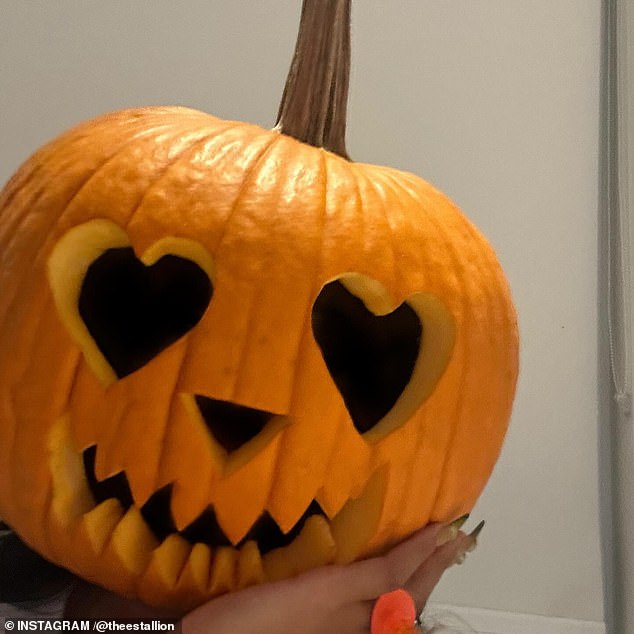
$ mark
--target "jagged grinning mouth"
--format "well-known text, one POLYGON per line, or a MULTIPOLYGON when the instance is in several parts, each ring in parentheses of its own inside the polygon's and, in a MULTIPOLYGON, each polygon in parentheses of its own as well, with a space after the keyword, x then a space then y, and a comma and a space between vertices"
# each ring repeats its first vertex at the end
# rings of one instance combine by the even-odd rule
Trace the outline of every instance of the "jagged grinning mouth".
POLYGON ((82 553, 97 556, 107 550, 122 564, 127 572, 120 580, 122 589, 132 582, 128 574, 138 578, 147 574, 150 585, 157 584, 167 593, 179 582, 182 574, 186 586, 193 584, 205 597, 256 583, 284 579, 320 565, 349 562, 371 551, 371 543, 381 521, 389 473, 386 465, 377 466, 347 500, 339 504, 335 515, 326 515, 316 502, 310 503, 293 527, 284 534, 269 512, 264 512, 243 535, 235 537, 239 542, 229 541, 210 506, 185 528, 177 530, 170 508, 174 484, 159 489, 142 505, 135 501, 127 474, 122 471, 100 480, 96 477, 95 466, 98 462, 99 446, 96 442, 81 451, 72 437, 69 415, 63 415, 50 430, 47 441, 52 479, 51 520, 68 535, 76 535, 78 540, 77 570, 79 574, 95 574, 91 564, 82 562, 82 553), (76 520, 76 527, 68 531, 76 520))
MULTIPOLYGON (((214 509, 210 505, 194 520, 182 530, 177 530, 171 511, 171 503, 172 485, 168 485, 155 492, 140 508, 140 512, 149 528, 160 541, 172 534, 178 534, 192 544, 203 543, 212 547, 231 546, 239 548, 249 541, 255 541, 261 554, 289 545, 300 533, 307 519, 314 515, 327 516, 314 499, 300 518, 288 533, 283 533, 273 518, 266 511, 262 514, 238 544, 232 544, 218 523, 214 509)), ((93 445, 83 452, 83 461, 86 478, 96 504, 112 498, 117 499, 125 511, 134 504, 133 496, 126 475, 124 471, 100 481, 95 476, 95 465, 97 446, 93 445)))

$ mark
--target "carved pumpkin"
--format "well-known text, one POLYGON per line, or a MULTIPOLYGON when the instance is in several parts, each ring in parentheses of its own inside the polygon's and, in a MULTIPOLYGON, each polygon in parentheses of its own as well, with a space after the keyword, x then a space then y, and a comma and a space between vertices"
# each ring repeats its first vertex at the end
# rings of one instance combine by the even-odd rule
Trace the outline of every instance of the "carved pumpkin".
POLYGON ((184 610, 217 594, 262 581, 283 578, 321 564, 347 561, 376 552, 430 521, 453 519, 472 508, 498 456, 510 413, 517 371, 517 325, 506 282, 490 245, 446 197, 418 177, 389 168, 363 164, 280 133, 186 109, 152 107, 109 114, 74 128, 35 153, 6 185, 0 203, 0 515, 37 551, 88 579, 125 594, 184 610))

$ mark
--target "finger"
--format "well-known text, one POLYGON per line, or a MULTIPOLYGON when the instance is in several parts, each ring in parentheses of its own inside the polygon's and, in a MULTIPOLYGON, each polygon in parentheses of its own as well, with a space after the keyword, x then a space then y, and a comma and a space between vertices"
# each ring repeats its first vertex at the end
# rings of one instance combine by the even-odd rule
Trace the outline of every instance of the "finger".
POLYGON ((470 538, 462 532, 457 538, 437 548, 432 555, 425 560, 413 573, 403 586, 413 596, 419 613, 424 608, 432 592, 440 580, 444 572, 450 567, 467 551, 471 544, 470 538))
POLYGON ((393 548, 385 556, 385 564, 387 568, 387 580, 390 586, 384 591, 389 591, 402 586, 426 559, 432 555, 439 546, 455 539, 459 535, 459 530, 469 518, 469 513, 452 522, 443 524, 439 523, 431 524, 393 548))
POLYGON ((390 550, 384 555, 347 565, 343 573, 346 578, 347 598, 352 599, 374 599, 383 594, 402 586, 425 560, 433 554, 437 547, 438 541, 442 538, 443 532, 450 524, 435 523, 424 527, 390 550))

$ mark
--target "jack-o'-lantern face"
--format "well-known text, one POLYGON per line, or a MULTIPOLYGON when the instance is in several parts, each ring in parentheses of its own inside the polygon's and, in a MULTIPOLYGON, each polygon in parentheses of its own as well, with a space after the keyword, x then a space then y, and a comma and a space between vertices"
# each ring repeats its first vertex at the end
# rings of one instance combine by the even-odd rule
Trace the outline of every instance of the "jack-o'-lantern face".
POLYGON ((448 520, 470 509, 487 479, 498 454, 509 416, 517 369, 516 321, 504 278, 488 244, 446 198, 417 177, 386 168, 353 163, 280 134, 179 108, 151 108, 112 114, 74 129, 38 152, 9 183, 0 200, 0 292, 0 513, 34 548, 87 578, 148 602, 186 609, 214 595, 265 580, 284 578, 325 562, 345 562, 378 550, 431 520, 448 520))

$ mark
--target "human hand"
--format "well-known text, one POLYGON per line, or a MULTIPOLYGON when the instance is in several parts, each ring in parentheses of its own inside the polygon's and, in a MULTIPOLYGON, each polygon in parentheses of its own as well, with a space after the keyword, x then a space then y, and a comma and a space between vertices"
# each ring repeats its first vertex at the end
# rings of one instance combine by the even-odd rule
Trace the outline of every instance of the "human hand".
POLYGON ((403 588, 413 597, 417 613, 421 612, 433 590, 448 567, 461 561, 468 552, 474 548, 482 523, 469 536, 459 531, 461 519, 451 524, 432 524, 422 529, 381 556, 345 565, 331 565, 312 570, 292 579, 259 585, 215 599, 199 607, 182 619, 183 634, 259 634, 263 632, 270 634, 365 634, 369 632, 372 609, 378 597, 399 588, 403 588))

